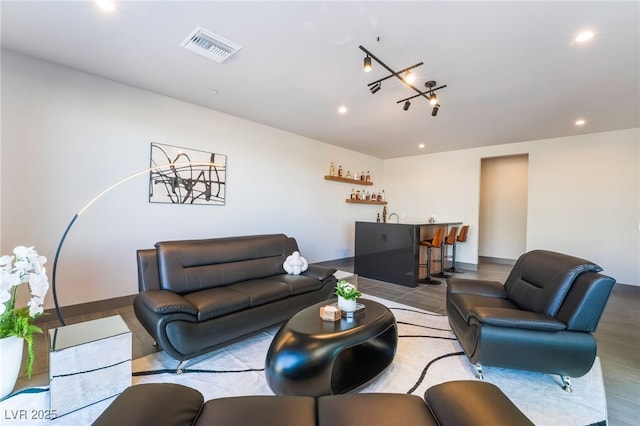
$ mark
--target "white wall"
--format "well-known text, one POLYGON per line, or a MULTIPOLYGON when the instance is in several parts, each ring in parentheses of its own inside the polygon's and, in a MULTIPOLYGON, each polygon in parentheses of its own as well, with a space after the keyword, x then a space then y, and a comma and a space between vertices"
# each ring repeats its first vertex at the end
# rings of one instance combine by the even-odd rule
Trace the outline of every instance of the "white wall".
POLYGON ((457 260, 463 263, 477 263, 478 253, 479 197, 480 191, 480 165, 482 158, 510 155, 525 154, 529 155, 528 198, 526 250, 545 249, 563 252, 588 259, 601 265, 607 273, 622 283, 640 285, 640 128, 502 145, 387 160, 384 164, 385 187, 390 209, 411 218, 425 219, 432 214, 443 220, 460 220, 470 225, 468 242, 458 247, 457 260))
POLYGON ((523 155, 486 158, 481 160, 480 206, 479 225, 479 240, 478 253, 480 257, 515 260, 526 250, 528 182, 528 157, 523 155))
MULTIPOLYGON (((149 143, 156 142, 222 153, 228 155, 227 202, 225 206, 180 206, 147 203, 147 177, 136 178, 103 196, 76 222, 64 246, 58 270, 59 298, 63 306, 137 293, 135 250, 162 240, 282 232, 297 238, 303 255, 312 262, 353 256, 354 221, 375 219, 378 206, 345 204, 350 185, 322 180, 332 160, 352 170, 371 170, 375 190, 386 189, 390 212, 398 212, 405 221, 435 216, 442 220, 459 220, 471 225, 468 243, 459 246, 458 260, 465 263, 477 263, 480 166, 481 158, 529 153, 529 196, 527 249, 542 248, 563 251, 595 261, 621 283, 640 284, 639 202, 640 198, 640 129, 511 144, 383 161, 303 137, 2 50, 0 202, 0 254, 8 254, 16 244, 32 245, 49 258, 49 276, 58 241, 72 216, 95 195, 115 181, 149 166, 149 143)), ((49 295, 46 307, 53 306, 49 295)))
MULTIPOLYGON (((353 170, 371 170, 374 190, 381 190, 382 160, 339 148, 300 136, 10 52, 2 51, 1 254, 9 254, 15 245, 32 245, 49 259, 49 277, 58 241, 72 216, 94 196, 117 180, 148 167, 151 141, 226 154, 228 159, 226 206, 184 206, 149 203, 147 175, 135 178, 103 196, 78 219, 66 240, 58 266, 58 294, 63 306, 137 293, 135 249, 151 247, 160 240, 213 237, 281 232, 297 238, 303 256, 312 262, 353 256, 354 222, 358 220, 376 220, 377 206, 345 204, 351 185, 323 180, 331 160, 353 170)), ((46 307, 53 306, 49 294, 46 307)))

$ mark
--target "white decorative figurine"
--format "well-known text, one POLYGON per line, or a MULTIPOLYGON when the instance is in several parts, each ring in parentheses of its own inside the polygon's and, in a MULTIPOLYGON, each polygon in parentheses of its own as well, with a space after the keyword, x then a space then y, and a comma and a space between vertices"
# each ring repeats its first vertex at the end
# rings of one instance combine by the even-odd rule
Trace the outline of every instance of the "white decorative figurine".
POLYGON ((308 269, 308 263, 306 259, 302 257, 298 251, 294 251, 291 255, 288 256, 283 264, 284 270, 289 274, 298 275, 308 269))

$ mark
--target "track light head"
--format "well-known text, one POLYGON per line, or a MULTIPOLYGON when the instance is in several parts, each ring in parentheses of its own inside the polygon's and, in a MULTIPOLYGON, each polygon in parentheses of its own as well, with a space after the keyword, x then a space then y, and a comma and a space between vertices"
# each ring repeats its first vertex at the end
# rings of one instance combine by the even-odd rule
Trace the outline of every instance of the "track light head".
POLYGON ((440 104, 437 104, 437 102, 433 109, 431 114, 434 118, 438 113, 438 109, 439 111, 440 104))
POLYGON ((410 106, 410 102, 408 101, 407 101, 404 103, 403 110, 406 111, 408 110, 410 106))
POLYGON ((372 69, 372 65, 371 58, 368 54, 364 59, 364 72, 370 72, 372 69))
POLYGON ((429 103, 433 106, 437 105, 438 104, 438 100, 436 95, 435 93, 431 93, 429 96, 429 103))
POLYGON ((372 94, 374 94, 378 91, 379 91, 381 87, 381 83, 379 82, 376 83, 370 87, 370 90, 372 94))
POLYGON ((406 72, 403 78, 404 81, 409 84, 413 84, 415 81, 415 74, 413 74, 410 70, 406 72))

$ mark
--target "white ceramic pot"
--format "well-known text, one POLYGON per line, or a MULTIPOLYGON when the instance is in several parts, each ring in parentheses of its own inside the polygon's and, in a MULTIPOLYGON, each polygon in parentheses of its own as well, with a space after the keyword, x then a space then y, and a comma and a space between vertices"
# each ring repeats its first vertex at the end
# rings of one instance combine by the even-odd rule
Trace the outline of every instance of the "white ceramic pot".
POLYGON ((0 339, 0 399, 10 394, 14 387, 18 377, 22 361, 24 343, 24 339, 14 336, 10 336, 5 338, 0 339))
POLYGON ((340 296, 338 296, 338 306, 339 306, 341 310, 348 312, 354 312, 356 309, 356 300, 348 300, 340 296))

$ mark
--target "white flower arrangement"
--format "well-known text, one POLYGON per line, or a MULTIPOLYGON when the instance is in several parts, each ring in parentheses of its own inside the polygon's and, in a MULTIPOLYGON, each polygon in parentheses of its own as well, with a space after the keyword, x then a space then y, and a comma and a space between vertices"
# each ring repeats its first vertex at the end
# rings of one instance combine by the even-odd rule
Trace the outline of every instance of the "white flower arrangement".
POLYGON ((335 294, 347 300, 355 300, 362 295, 361 292, 358 291, 356 286, 350 283, 345 280, 341 280, 337 282, 335 294))
POLYGON ((27 373, 30 377, 35 356, 34 349, 34 333, 42 333, 42 329, 34 324, 34 320, 44 313, 43 303, 47 292, 49 288, 49 284, 44 265, 47 261, 46 257, 39 255, 33 247, 18 246, 13 249, 14 256, 5 255, 0 258, 0 338, 16 336, 27 341, 28 349, 27 373), (28 283, 31 297, 26 307, 16 308, 16 298, 22 283, 28 283))

